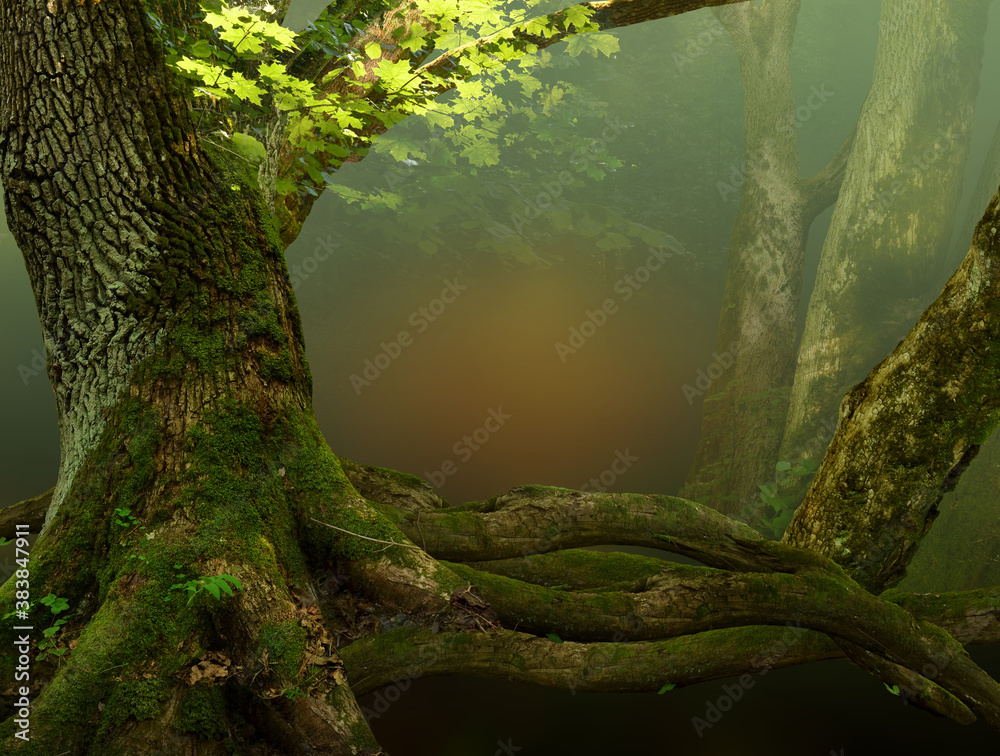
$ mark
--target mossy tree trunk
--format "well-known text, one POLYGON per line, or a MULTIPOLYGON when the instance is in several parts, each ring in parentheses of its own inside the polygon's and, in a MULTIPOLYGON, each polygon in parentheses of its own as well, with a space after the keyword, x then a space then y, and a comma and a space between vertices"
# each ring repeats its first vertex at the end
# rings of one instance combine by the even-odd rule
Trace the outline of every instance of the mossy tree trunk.
POLYGON ((999 257, 1000 195, 995 195, 977 229, 962 265, 896 349, 842 399, 837 431, 814 481, 784 535, 784 542, 822 553, 848 568, 861 584, 876 592, 898 582, 934 520, 943 494, 951 490, 1000 422, 1000 398, 996 391, 1000 358, 1000 268, 999 257))
MULTIPOLYGON (((10 719, 3 725, 4 752, 83 753, 94 738, 107 753, 219 753, 229 732, 250 740, 247 722, 272 743, 294 742, 322 753, 358 752, 377 747, 348 688, 326 629, 307 609, 316 603, 308 568, 338 558, 355 562, 354 578, 375 598, 413 609, 442 610, 460 579, 445 587, 427 571, 436 568, 430 558, 412 547, 368 559, 384 546, 318 526, 312 517, 378 538, 404 538, 354 491, 316 428, 301 329, 273 216, 250 171, 199 144, 188 115, 188 103, 176 93, 140 3, 111 0, 99 3, 4 3, 0 8, 0 39, 4 39, 2 173, 9 225, 24 255, 43 328, 61 433, 61 464, 43 535, 34 545, 29 571, 32 599, 50 591, 68 600, 78 641, 62 666, 32 678, 47 685, 31 707, 31 741, 21 742, 10 719), (169 589, 190 579, 231 574, 246 588, 220 607, 169 589), (252 704, 236 706, 219 685, 192 686, 200 663, 207 679, 239 679, 252 704)), ((13 680, 15 657, 4 656, 4 680, 13 680)), ((9 580, 4 598, 24 597, 9 580)))
MULTIPOLYGON (((717 14, 729 32, 738 56, 745 95, 745 161, 739 190, 739 205, 730 240, 726 283, 713 363, 704 370, 713 380, 704 392, 701 438, 681 495, 707 504, 727 514, 737 515, 758 500, 758 485, 772 480, 793 376, 803 259, 809 226, 818 214, 836 199, 851 141, 850 136, 829 165, 808 180, 799 178, 798 127, 790 61, 799 0, 778 0, 718 9, 717 14)), ((816 88, 803 99, 802 108, 820 109, 832 93, 816 88)))
MULTIPOLYGON (((0 680, 13 682, 18 666, 29 666, 30 738, 16 715, 0 724, 2 752, 30 754, 380 754, 356 702, 351 679, 386 682, 392 669, 471 673, 588 690, 657 689, 774 665, 845 654, 890 684, 906 685, 916 703, 964 722, 980 715, 1000 732, 1000 687, 967 659, 960 643, 997 639, 996 590, 956 595, 941 603, 901 594, 876 598, 825 556, 762 539, 749 528, 701 505, 671 497, 583 493, 539 487, 522 487, 488 501, 448 508, 420 479, 336 458, 317 430, 300 326, 273 214, 251 173, 200 144, 138 3, 121 0, 25 3, 0 0, 1 170, 9 225, 24 255, 41 317, 64 445, 56 491, 17 508, 26 518, 49 512, 26 569, 0 588, 4 608, 52 593, 67 600, 69 621, 55 639, 64 655, 42 661, 17 647, 24 632, 6 619, 0 628, 0 680), (699 559, 706 567, 682 567, 642 558, 572 549, 598 543, 657 545, 699 559), (205 591, 220 574, 235 577, 243 588, 214 601, 205 591), (784 643, 782 625, 793 619, 804 629, 801 638, 784 643), (933 681, 915 674, 934 659, 946 662, 933 681), (544 635, 554 631, 569 642, 558 645, 544 635), (405 629, 388 630, 401 613, 405 629)), ((957 385, 962 409, 980 417, 980 384, 957 385)), ((629 12, 658 7, 664 16, 699 3, 626 3, 629 12)), ((46 623, 46 607, 37 607, 15 622, 46 623)), ((955 474, 936 464, 926 471, 927 481, 955 474)), ((818 512, 814 533, 829 531, 828 510, 818 512)), ((11 704, 23 695, 17 686, 4 688, 11 704)))

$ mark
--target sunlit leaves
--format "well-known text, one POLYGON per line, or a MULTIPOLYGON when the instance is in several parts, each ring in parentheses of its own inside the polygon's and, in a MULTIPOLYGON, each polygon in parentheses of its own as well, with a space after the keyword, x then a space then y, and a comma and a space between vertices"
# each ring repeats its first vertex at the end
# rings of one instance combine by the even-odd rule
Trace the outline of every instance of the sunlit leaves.
POLYGON ((391 90, 399 91, 403 90, 416 91, 419 86, 419 77, 412 72, 409 64, 404 61, 391 62, 383 60, 376 66, 375 70, 385 88, 391 90))
MULTIPOLYGON (((538 105, 546 116, 567 99, 566 86, 540 84, 531 71, 551 56, 547 51, 525 58, 535 47, 523 40, 524 31, 545 38, 567 32, 596 31, 588 6, 574 6, 550 17, 537 16, 538 1, 514 6, 498 0, 438 0, 416 0, 414 7, 424 16, 424 23, 412 23, 398 13, 399 26, 388 35, 392 42, 368 41, 361 50, 351 45, 360 30, 324 11, 299 35, 270 20, 275 8, 232 7, 214 0, 204 11, 204 38, 194 39, 185 31, 167 29, 153 17, 168 49, 168 64, 192 83, 200 127, 205 132, 233 138, 233 151, 256 165, 267 159, 263 141, 295 157, 274 188, 279 196, 295 191, 317 193, 309 183, 326 184, 345 158, 364 155, 372 141, 371 133, 385 131, 410 114, 419 113, 440 138, 449 165, 461 158, 474 167, 497 165, 505 121, 516 110, 496 96, 499 89, 512 82, 532 103, 524 109, 530 122, 538 105), (300 47, 336 61, 319 82, 304 80, 289 73, 289 62, 300 47), (448 65, 421 66, 429 49, 447 54, 448 65), (268 140, 277 122, 283 124, 283 144, 268 140), (453 87, 458 96, 439 103, 437 95, 453 87), (338 78, 337 95, 322 90, 338 78)), ((418 142, 385 133, 373 143, 398 161, 425 157, 418 142)), ((618 42, 611 36, 589 34, 583 43, 570 34, 570 53, 613 54, 618 42)), ((345 194, 345 200, 390 207, 396 196, 356 197, 345 194)), ((586 170, 601 172, 593 162, 586 170)))
POLYGON ((599 54, 609 57, 619 51, 619 43, 617 38, 610 34, 605 33, 601 34, 575 35, 569 38, 567 51, 570 57, 576 57, 585 52, 595 56, 599 54))
POLYGON ((240 154, 253 164, 258 164, 265 158, 265 148, 261 142, 251 135, 240 133, 234 133, 231 137, 233 148, 240 154))
POLYGON ((260 53, 265 43, 269 43, 274 48, 285 51, 294 49, 295 33, 275 23, 268 21, 249 11, 238 8, 232 8, 222 5, 222 13, 206 12, 204 21, 213 28, 220 29, 219 37, 232 45, 237 53, 260 53))
POLYGON ((413 140, 397 138, 390 133, 382 136, 375 143, 375 149, 377 153, 384 153, 386 152, 398 161, 404 161, 410 156, 421 157, 425 157, 422 148, 419 143, 413 140))
POLYGON ((499 152, 498 147, 495 142, 477 141, 462 150, 461 154, 474 166, 485 166, 498 164, 499 159, 499 152))

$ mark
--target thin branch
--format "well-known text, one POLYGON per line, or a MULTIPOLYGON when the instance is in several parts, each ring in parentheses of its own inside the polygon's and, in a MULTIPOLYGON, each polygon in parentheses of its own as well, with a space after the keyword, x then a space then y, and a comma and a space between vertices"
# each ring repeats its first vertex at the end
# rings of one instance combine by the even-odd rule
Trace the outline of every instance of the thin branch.
POLYGON ((309 519, 327 527, 344 533, 359 538, 373 542, 395 546, 414 549, 418 551, 422 551, 420 548, 412 544, 401 543, 374 538, 359 534, 346 529, 323 522, 315 518, 311 517, 309 519))
POLYGON ((856 124, 847 136, 835 155, 828 164, 814 174, 811 178, 801 180, 803 192, 806 202, 803 212, 803 223, 808 224, 818 215, 837 200, 846 170, 847 161, 852 151, 856 134, 856 124))

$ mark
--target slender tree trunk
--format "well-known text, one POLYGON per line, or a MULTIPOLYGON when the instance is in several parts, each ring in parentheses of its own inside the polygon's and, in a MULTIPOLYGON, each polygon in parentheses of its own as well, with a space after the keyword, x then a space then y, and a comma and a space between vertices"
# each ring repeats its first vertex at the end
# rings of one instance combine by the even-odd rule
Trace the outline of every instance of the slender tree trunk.
MULTIPOLYGON (((772 479, 793 375, 804 249, 809 225, 817 214, 834 199, 847 147, 811 181, 800 180, 796 113, 790 63, 793 36, 799 7, 799 0, 780 0, 756 6, 751 4, 715 11, 730 33, 738 55, 745 94, 745 159, 738 212, 731 236, 726 284, 713 364, 704 367, 712 382, 704 394, 702 432, 698 449, 681 494, 735 516, 757 499, 758 485, 772 479)), ((818 110, 833 93, 815 86, 802 106, 818 110)))
MULTIPOLYGON (((860 380, 900 340, 940 290, 942 280, 952 273, 940 267, 947 255, 967 157, 989 0, 972 0, 968 2, 884 0, 874 80, 858 121, 856 140, 825 243, 801 343, 780 459, 795 461, 825 449, 836 425, 837 407, 846 390, 860 380)), ((962 236, 966 243, 978 212, 962 236)), ((996 190, 994 179, 986 196, 996 190)))

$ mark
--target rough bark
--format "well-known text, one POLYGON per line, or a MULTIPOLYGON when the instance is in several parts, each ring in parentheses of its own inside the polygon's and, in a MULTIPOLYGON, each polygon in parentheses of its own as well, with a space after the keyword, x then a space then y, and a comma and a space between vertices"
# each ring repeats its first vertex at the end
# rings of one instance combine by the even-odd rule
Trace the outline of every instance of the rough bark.
MULTIPOLYGON (((739 181, 729 187, 739 194, 739 206, 731 236, 725 290, 713 361, 704 370, 713 379, 704 394, 701 439, 681 495, 708 504, 732 516, 758 501, 758 485, 772 480, 793 375, 803 257, 809 226, 817 214, 835 199, 852 140, 851 136, 828 166, 810 180, 800 179, 796 119, 790 60, 799 0, 783 0, 724 9, 717 12, 730 34, 739 59, 745 94, 745 164, 739 181)), ((810 94, 810 106, 821 107, 828 93, 810 94)))
MULTIPOLYGON (((899 342, 954 269, 942 270, 941 261, 946 259, 965 168, 979 78, 989 0, 957 4, 941 0, 919 3, 889 0, 883 4, 874 79, 858 120, 857 135, 824 246, 800 347, 780 458, 792 462, 822 453, 834 432, 838 404, 845 393, 899 342)), ((962 234, 965 241, 997 185, 995 180, 962 234)), ((785 494, 799 498, 806 492, 788 490, 785 494)))
POLYGON ((1000 421, 1000 401, 996 389, 1000 355, 1000 311, 997 306, 1000 287, 997 228, 1000 224, 1000 196, 995 195, 976 231, 965 260, 938 297, 894 351, 842 399, 838 430, 818 474, 782 539, 826 555, 849 568, 857 581, 874 591, 901 580, 908 563, 937 514, 942 494, 952 488, 1000 421))
MULTIPOLYGON (((347 523, 352 531, 406 540, 353 492, 316 428, 301 330, 276 229, 251 174, 197 144, 184 101, 176 94, 145 16, 136 3, 113 0, 100 3, 0 4, 0 27, 6 50, 0 74, 7 95, 2 104, 0 146, 8 223, 24 255, 41 319, 62 436, 61 466, 43 534, 33 546, 30 575, 37 599, 43 586, 69 601, 76 644, 62 666, 35 668, 32 740, 15 739, 12 719, 0 728, 6 753, 81 752, 94 738, 108 753, 219 752, 226 740, 262 737, 276 748, 286 730, 318 753, 358 752, 375 748, 320 621, 308 618, 301 598, 313 595, 308 568, 335 558, 350 559, 363 586, 387 605, 404 594, 408 607, 447 608, 449 593, 427 571, 431 560, 404 551, 392 560, 356 539, 311 525, 311 518, 347 523), (191 577, 233 574, 246 586, 219 612, 170 590, 191 577), (292 702, 280 698, 298 682, 307 690, 292 702), (191 668, 199 663, 212 671, 198 686, 191 668), (247 695, 262 716, 245 717, 242 697, 247 695), (218 682, 231 679, 236 698, 226 699, 218 682), (272 721, 266 733, 252 723, 272 721)), ((3 657, 3 679, 12 682, 16 656, 3 657)), ((4 603, 14 604, 14 580, 3 585, 4 603)))

